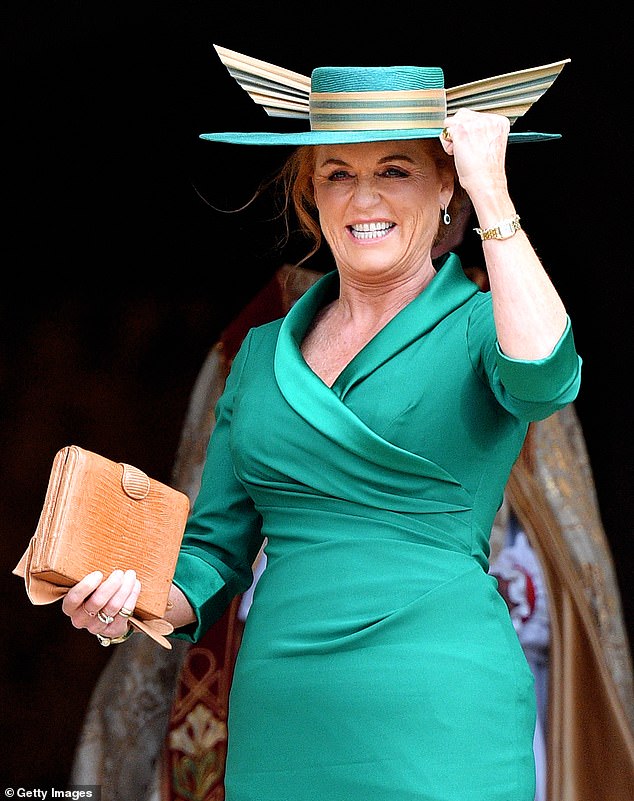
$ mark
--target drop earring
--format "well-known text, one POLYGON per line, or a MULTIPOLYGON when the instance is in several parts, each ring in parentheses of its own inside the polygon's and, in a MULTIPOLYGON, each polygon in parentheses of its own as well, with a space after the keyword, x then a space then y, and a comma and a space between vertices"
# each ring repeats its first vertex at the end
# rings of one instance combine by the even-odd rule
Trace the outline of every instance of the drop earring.
POLYGON ((448 226, 451 222, 451 217, 447 209, 447 207, 444 207, 443 212, 443 223, 448 226))

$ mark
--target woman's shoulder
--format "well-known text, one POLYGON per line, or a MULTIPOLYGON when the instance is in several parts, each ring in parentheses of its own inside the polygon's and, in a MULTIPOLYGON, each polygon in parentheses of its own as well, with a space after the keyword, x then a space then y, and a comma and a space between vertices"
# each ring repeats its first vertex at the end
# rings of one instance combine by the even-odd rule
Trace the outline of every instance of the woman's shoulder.
POLYGON ((253 340, 257 342, 263 342, 269 339, 276 340, 284 317, 280 317, 270 321, 253 327, 249 332, 253 340))
POLYGON ((240 347, 243 356, 257 354, 261 355, 265 351, 274 351, 277 342, 279 331, 283 320, 283 316, 267 322, 253 326, 248 330, 240 347))

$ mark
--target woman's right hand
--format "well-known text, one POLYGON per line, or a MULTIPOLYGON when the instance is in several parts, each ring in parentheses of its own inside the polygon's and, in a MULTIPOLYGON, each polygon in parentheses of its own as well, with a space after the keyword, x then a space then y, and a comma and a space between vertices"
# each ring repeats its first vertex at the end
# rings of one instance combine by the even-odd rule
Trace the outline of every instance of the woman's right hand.
POLYGON ((134 611, 141 588, 140 582, 137 578, 134 570, 115 570, 106 579, 99 570, 89 574, 70 589, 62 600, 62 611, 70 617, 72 623, 75 628, 86 629, 91 633, 113 639, 125 635, 129 625, 127 619, 134 611))

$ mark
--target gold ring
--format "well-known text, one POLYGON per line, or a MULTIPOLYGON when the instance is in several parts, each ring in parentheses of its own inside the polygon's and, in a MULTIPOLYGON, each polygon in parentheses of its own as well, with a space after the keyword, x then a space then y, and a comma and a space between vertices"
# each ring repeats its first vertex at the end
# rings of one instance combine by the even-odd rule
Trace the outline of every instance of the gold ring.
POLYGON ((122 635, 118 637, 109 637, 102 635, 98 633, 96 635, 99 643, 104 647, 108 647, 112 644, 118 644, 126 641, 133 634, 134 630, 132 627, 129 627, 127 631, 122 635))
POLYGON ((107 625, 108 625, 114 621, 114 617, 109 615, 102 610, 97 613, 98 620, 107 625))
POLYGON ((91 617, 95 617, 96 616, 96 612, 92 612, 86 609, 85 604, 82 604, 82 608, 83 610, 87 615, 91 617))
POLYGON ((127 618, 131 617, 134 611, 129 609, 125 607, 122 607, 118 614, 123 617, 127 618))
POLYGON ((447 127, 444 127, 441 133, 441 137, 445 140, 449 142, 453 141, 450 133, 449 132, 447 127))

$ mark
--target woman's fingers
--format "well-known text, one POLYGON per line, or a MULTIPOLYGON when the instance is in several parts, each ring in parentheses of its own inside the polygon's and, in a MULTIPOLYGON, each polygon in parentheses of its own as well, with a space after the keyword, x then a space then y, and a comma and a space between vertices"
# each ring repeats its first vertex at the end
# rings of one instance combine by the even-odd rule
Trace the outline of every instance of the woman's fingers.
POLYGON ((128 619, 134 612, 142 584, 136 577, 135 571, 126 571, 123 584, 101 611, 113 620, 105 627, 106 634, 110 637, 118 637, 125 633, 129 627, 128 619))
MULTIPOLYGON (((131 607, 126 606, 126 602, 131 603, 130 599, 133 595, 136 579, 136 573, 132 570, 126 571, 114 571, 109 578, 93 595, 83 606, 94 611, 94 604, 99 604, 99 611, 103 617, 110 618, 116 617, 124 606, 128 609, 131 607), (100 593, 106 590, 106 586, 108 591, 113 590, 112 594, 106 597, 100 593), (110 579, 113 580, 110 586, 107 586, 110 579)), ((136 599, 134 599, 134 605, 136 605, 136 599)))
POLYGON ((69 590, 63 601, 63 610, 70 618, 75 628, 84 628, 94 634, 104 634, 110 637, 118 637, 125 633, 128 627, 127 619, 133 612, 137 602, 141 587, 134 570, 115 570, 105 580, 98 570, 88 575, 69 590), (123 608, 124 615, 119 614, 123 608))
POLYGON ((103 574, 99 571, 94 571, 83 578, 82 580, 72 587, 64 597, 62 603, 62 611, 72 618, 80 610, 84 602, 99 586, 103 580, 103 574))
POLYGON ((123 605, 119 611, 119 615, 126 618, 131 616, 133 614, 141 589, 141 582, 135 577, 132 590, 125 600, 123 605))
POLYGON ((505 161, 510 123, 506 116, 493 113, 476 112, 468 109, 459 109, 454 115, 444 120, 445 125, 440 140, 445 151, 452 156, 460 182, 467 191, 489 188, 505 182, 505 161))
POLYGON ((487 141, 501 137, 506 140, 510 129, 510 120, 505 116, 500 114, 480 112, 476 112, 469 109, 458 109, 454 115, 446 118, 444 122, 445 126, 441 135, 441 139, 449 142, 464 141, 469 139, 487 141))

